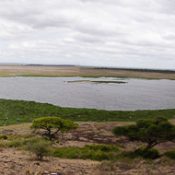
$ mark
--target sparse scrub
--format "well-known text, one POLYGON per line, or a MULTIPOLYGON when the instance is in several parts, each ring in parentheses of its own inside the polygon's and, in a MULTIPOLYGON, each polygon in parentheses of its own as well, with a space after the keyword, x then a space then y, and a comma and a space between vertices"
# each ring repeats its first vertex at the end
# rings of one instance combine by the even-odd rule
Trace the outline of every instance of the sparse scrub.
MULTIPOLYGON (((10 137, 9 138, 7 142, 6 141, 6 146, 9 147, 20 148, 24 148, 28 142, 32 141, 32 140, 36 138, 31 137, 17 136, 12 136, 10 137)), ((35 139, 39 139, 41 138, 37 138, 35 139)))
POLYGON ((57 148, 53 151, 52 155, 58 157, 63 158, 80 159, 88 159, 101 161, 102 160, 115 160, 117 157, 118 152, 119 154, 119 148, 115 146, 109 145, 88 145, 82 148, 76 147, 71 147, 57 148))
POLYGON ((18 140, 13 140, 8 142, 6 145, 9 147, 13 147, 18 148, 24 146, 26 141, 25 139, 16 139, 18 140))
POLYGON ((175 160, 175 150, 171 150, 173 151, 169 151, 165 153, 165 157, 166 155, 167 157, 175 160))
POLYGON ((35 154, 37 160, 41 160, 39 161, 43 160, 44 156, 48 156, 50 151, 49 149, 50 147, 50 143, 48 141, 39 139, 34 139, 29 141, 28 141, 25 148, 26 148, 26 150, 31 152, 35 154))
POLYGON ((155 159, 160 157, 160 156, 159 152, 155 149, 149 149, 141 148, 134 151, 128 152, 124 152, 120 155, 123 157, 127 157, 132 159, 135 158, 141 157, 145 159, 155 159))

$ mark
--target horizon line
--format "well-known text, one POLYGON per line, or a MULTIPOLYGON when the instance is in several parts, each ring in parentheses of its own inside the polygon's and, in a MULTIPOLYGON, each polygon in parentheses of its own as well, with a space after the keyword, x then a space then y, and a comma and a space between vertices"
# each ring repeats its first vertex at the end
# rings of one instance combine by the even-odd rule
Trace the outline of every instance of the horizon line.
POLYGON ((119 67, 115 66, 99 66, 85 65, 69 64, 48 64, 32 63, 0 63, 0 66, 48 66, 53 67, 51 66, 59 67, 60 66, 65 67, 63 66, 68 67, 82 67, 89 68, 106 69, 111 69, 126 70, 145 71, 164 71, 175 72, 175 69, 161 68, 148 68, 144 67, 146 68, 140 67, 123 67, 117 66, 119 67))

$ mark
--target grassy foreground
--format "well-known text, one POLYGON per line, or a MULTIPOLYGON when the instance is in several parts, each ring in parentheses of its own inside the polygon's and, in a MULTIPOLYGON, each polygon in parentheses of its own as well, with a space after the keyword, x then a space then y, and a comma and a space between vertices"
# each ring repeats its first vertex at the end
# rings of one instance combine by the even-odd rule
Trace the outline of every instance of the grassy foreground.
POLYGON ((126 122, 131 121, 136 121, 140 119, 145 119, 152 118, 160 116, 165 117, 169 119, 173 119, 175 116, 175 109, 159 110, 151 110, 129 111, 110 111, 91 109, 68 108, 66 108, 60 107, 45 103, 40 103, 28 101, 10 100, 8 100, 0 99, 0 125, 19 124, 17 123, 31 122, 35 118, 45 116, 58 116, 75 121, 94 121, 98 122, 105 121, 122 121, 126 122))

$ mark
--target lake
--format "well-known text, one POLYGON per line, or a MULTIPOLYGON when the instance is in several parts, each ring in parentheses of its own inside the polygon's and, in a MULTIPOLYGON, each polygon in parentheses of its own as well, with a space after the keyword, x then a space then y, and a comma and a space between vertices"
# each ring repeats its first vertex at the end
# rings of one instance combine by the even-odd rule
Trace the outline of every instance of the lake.
POLYGON ((0 98, 9 99, 32 100, 32 101, 43 102, 54 104, 59 106, 68 107, 95 108, 99 109, 116 110, 158 109, 175 108, 175 81, 171 80, 156 80, 134 79, 105 78, 87 78, 73 77, 69 78, 63 77, 55 78, 47 77, 49 78, 33 77, 10 77, 6 78, 2 77, 4 78, 0 78, 0 98), (109 81, 110 83, 105 82, 109 81))

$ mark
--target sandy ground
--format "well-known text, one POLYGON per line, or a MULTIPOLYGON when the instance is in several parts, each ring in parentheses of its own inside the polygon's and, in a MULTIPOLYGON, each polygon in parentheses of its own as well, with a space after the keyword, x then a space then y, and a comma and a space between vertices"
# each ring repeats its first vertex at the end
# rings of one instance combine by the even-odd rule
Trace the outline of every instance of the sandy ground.
POLYGON ((110 77, 120 77, 139 78, 158 79, 175 79, 175 72, 165 72, 145 71, 123 70, 111 69, 105 69, 89 68, 85 67, 69 66, 20 66, 14 65, 12 66, 8 65, 4 66, 0 65, 0 76, 53 76, 57 77, 66 76, 76 76, 95 77, 105 77, 103 76, 110 77))

